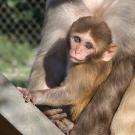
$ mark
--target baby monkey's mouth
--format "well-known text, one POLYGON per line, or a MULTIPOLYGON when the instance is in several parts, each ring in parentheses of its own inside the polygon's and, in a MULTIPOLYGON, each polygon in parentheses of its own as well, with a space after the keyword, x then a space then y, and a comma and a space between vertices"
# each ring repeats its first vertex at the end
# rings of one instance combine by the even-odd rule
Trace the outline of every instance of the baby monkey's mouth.
POLYGON ((81 60, 74 57, 70 56, 70 60, 74 63, 83 63, 84 61, 85 60, 81 60))

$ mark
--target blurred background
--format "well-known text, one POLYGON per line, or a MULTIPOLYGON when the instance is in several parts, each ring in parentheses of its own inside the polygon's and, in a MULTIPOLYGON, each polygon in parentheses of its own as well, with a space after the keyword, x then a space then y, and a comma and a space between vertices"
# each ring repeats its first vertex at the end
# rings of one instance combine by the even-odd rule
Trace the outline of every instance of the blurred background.
POLYGON ((16 85, 25 87, 27 85, 27 81, 31 68, 31 66, 35 57, 36 53, 36 51, 40 43, 41 37, 41 30, 43 26, 44 15, 45 9, 45 0, 0 0, 0 72, 2 73, 10 80, 16 85))

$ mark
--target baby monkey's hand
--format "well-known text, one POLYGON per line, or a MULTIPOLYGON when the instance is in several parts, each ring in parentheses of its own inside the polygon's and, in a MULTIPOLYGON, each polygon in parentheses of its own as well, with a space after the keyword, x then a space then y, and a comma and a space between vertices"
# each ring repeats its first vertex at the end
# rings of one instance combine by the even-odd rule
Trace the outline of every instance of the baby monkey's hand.
POLYGON ((25 102, 28 102, 26 103, 31 102, 34 104, 35 104, 34 100, 35 102, 35 97, 32 93, 32 91, 31 93, 28 89, 24 88, 18 87, 17 88, 23 95, 24 100, 25 98, 25 102))

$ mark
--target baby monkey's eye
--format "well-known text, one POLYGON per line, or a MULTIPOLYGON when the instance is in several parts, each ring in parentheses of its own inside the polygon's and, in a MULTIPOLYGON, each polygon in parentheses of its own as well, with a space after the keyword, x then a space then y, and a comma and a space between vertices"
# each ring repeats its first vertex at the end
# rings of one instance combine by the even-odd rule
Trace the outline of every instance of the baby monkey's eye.
POLYGON ((73 36, 73 38, 76 43, 80 43, 81 42, 81 38, 78 36, 73 36))
POLYGON ((85 45, 86 48, 88 49, 92 49, 93 48, 93 44, 89 42, 88 41, 85 45))

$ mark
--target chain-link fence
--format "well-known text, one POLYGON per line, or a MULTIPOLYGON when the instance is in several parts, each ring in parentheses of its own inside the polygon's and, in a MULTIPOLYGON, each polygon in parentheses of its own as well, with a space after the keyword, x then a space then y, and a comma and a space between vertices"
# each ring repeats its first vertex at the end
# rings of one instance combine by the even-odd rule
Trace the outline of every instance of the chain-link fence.
POLYGON ((17 83, 14 84, 20 83, 19 85, 25 80, 27 79, 30 72, 31 66, 33 62, 34 57, 36 51, 35 47, 36 48, 39 46, 41 38, 41 33, 43 25, 45 8, 45 1, 47 0, 0 0, 0 72, 4 73, 10 80, 17 80, 17 83))
POLYGON ((8 38, 14 41, 21 42, 27 41, 33 46, 37 44, 39 44, 41 36, 41 30, 43 23, 45 8, 45 0, 0 0, 0 35, 4 35, 8 36, 8 38))

